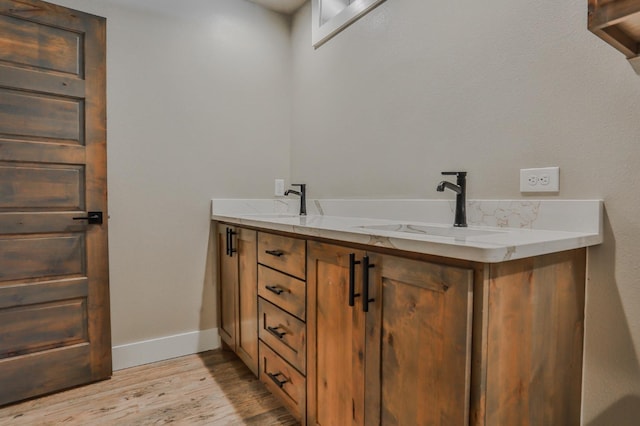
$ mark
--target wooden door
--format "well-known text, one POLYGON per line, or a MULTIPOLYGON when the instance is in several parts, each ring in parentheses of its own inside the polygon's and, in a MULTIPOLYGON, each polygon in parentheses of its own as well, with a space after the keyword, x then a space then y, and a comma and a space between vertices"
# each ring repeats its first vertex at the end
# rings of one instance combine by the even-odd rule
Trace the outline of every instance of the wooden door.
POLYGON ((366 377, 366 406, 365 413, 367 425, 469 425, 469 408, 473 271, 459 268, 389 256, 374 255, 369 256, 375 267, 371 269, 371 286, 375 287, 376 300, 370 304, 367 320, 366 377))
POLYGON ((258 377, 258 306, 257 283, 257 232, 245 229, 239 227, 237 237, 238 263, 238 285, 237 310, 238 314, 237 323, 237 343, 236 353, 253 372, 258 377))
POLYGON ((107 238, 105 96, 105 19, 34 0, 0 0, 0 405, 109 377, 111 372, 107 238), (75 217, 86 217, 89 211, 102 212, 105 219, 103 224, 92 225, 75 217))
POLYGON ((252 371, 258 377, 258 326, 257 283, 257 232, 241 228, 220 224, 217 230, 219 266, 219 333, 224 343, 239 356, 252 371))
MULTIPOLYGON (((357 297, 353 307, 349 306, 350 254, 355 254, 358 259, 362 259, 362 252, 347 248, 308 241, 308 278, 307 330, 308 335, 307 388, 307 424, 328 426, 353 424, 364 425, 364 313, 361 307, 361 297, 357 297)), ((361 273, 360 268, 355 268, 356 293, 360 293, 361 273)))
POLYGON ((219 291, 219 332, 221 340, 235 352, 236 346, 237 291, 238 285, 238 257, 233 246, 236 232, 235 228, 219 224, 217 233, 218 241, 219 291))

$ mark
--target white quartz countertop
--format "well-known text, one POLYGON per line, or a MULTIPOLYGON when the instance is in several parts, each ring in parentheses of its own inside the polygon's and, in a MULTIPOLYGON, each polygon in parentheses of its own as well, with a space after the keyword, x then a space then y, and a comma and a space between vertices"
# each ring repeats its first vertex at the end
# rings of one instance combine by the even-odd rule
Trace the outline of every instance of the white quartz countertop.
POLYGON ((494 263, 602 244, 602 202, 598 200, 555 200, 551 201, 493 200, 469 200, 467 207, 468 228, 455 228, 443 219, 453 219, 452 204, 447 201, 433 200, 309 200, 307 216, 297 216, 297 200, 243 200, 213 199, 211 220, 316 237, 486 263, 494 263))

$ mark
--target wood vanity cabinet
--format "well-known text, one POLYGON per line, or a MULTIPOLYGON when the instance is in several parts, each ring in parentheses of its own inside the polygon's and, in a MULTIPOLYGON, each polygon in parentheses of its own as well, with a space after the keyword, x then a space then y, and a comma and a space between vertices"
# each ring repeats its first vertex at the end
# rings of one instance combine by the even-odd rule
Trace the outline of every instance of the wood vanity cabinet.
POLYGON ((468 416, 468 397, 471 360, 471 307, 473 291, 473 270, 439 265, 315 242, 308 242, 308 333, 309 337, 308 398, 308 423, 316 425, 352 424, 357 425, 396 424, 441 424, 445 425, 464 424, 468 416))
POLYGON ((320 425, 348 424, 359 425, 395 424, 456 425, 578 425, 580 420, 584 296, 586 251, 582 249, 494 264, 484 264, 418 255, 414 259, 310 241, 308 245, 308 311, 307 424, 320 425), (364 312, 365 282, 369 287, 368 312, 364 312), (350 282, 354 282, 354 304, 349 306, 350 282))
POLYGON ((582 357, 586 267, 586 248, 490 264, 432 256, 358 244, 331 242, 318 238, 250 230, 218 224, 221 317, 220 335, 252 369, 257 367, 261 381, 305 424, 318 425, 516 425, 579 425, 581 409, 582 357))
POLYGON ((219 333, 224 343, 240 357, 257 377, 258 373, 257 282, 257 231, 218 223, 217 232, 217 245, 219 273, 219 333))

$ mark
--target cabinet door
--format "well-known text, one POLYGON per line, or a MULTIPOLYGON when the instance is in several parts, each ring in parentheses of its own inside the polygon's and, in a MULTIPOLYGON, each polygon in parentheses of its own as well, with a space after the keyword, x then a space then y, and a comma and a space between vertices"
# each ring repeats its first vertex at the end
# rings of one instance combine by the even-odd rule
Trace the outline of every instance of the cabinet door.
MULTIPOLYGON (((362 253, 342 247, 309 241, 308 246, 307 276, 308 288, 307 326, 308 340, 307 387, 307 424, 329 426, 336 425, 364 424, 363 414, 364 404, 364 315, 358 298, 353 308, 349 306, 350 253, 355 253, 361 259, 362 253)), ((356 283, 361 283, 360 268, 356 268, 356 283)))
POLYGON ((374 266, 370 272, 375 301, 370 304, 367 318, 366 377, 366 424, 401 425, 468 425, 470 378, 471 330, 473 270, 374 254, 369 259, 374 266))
POLYGON ((237 252, 232 254, 238 258, 238 282, 236 306, 237 320, 236 353, 253 372, 258 376, 258 343, 257 264, 257 232, 237 227, 234 244, 234 248, 237 248, 237 252))
POLYGON ((223 342, 227 344, 231 349, 235 351, 236 345, 236 306, 238 282, 238 258, 236 253, 229 252, 233 243, 230 232, 236 232, 234 227, 225 226, 224 224, 218 224, 217 240, 219 278, 219 333, 223 342))

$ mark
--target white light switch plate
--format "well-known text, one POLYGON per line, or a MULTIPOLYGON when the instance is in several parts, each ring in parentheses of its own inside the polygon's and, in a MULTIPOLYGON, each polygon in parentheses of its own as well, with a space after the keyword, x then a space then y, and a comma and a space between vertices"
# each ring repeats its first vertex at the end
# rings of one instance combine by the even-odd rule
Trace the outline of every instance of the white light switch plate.
POLYGON ((547 168, 542 168, 520 169, 520 191, 524 193, 536 192, 559 192, 559 167, 545 167, 547 168))

